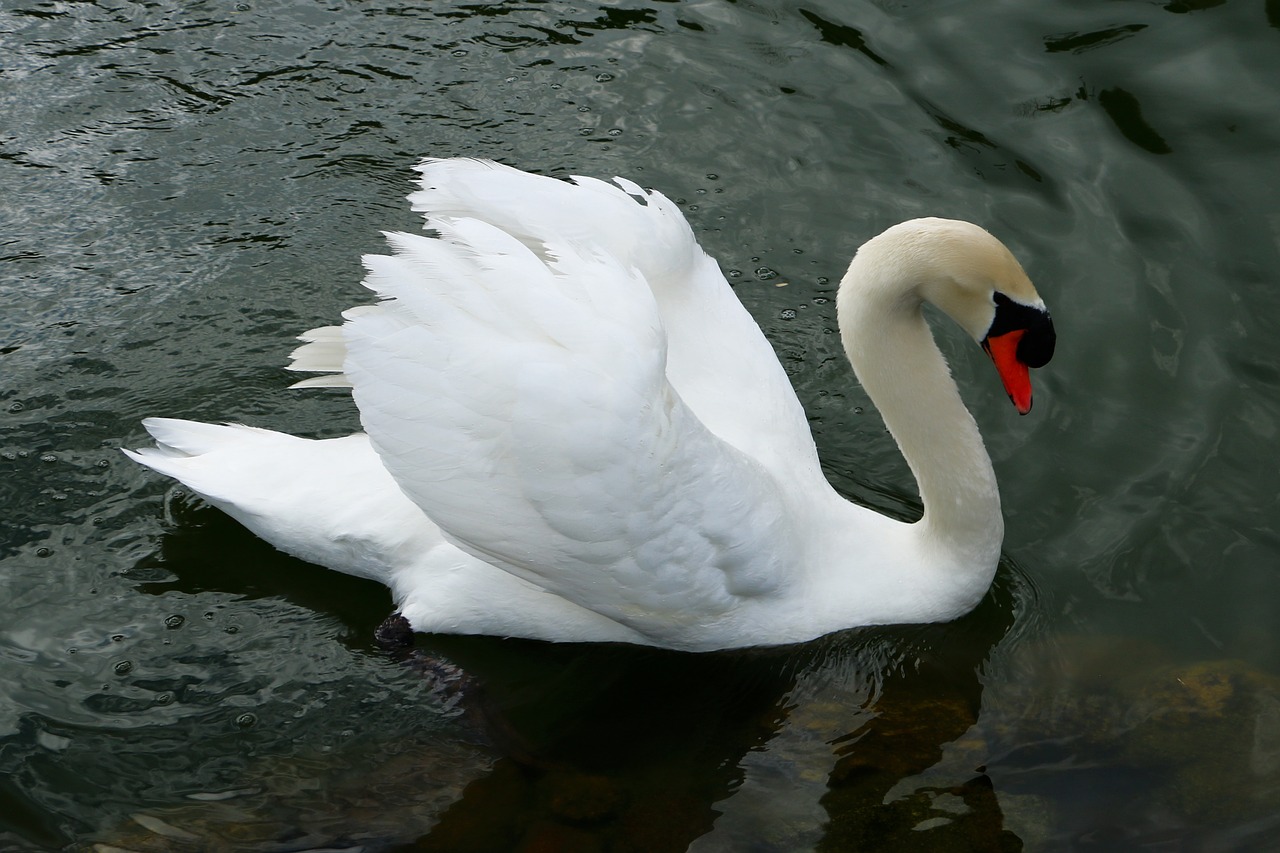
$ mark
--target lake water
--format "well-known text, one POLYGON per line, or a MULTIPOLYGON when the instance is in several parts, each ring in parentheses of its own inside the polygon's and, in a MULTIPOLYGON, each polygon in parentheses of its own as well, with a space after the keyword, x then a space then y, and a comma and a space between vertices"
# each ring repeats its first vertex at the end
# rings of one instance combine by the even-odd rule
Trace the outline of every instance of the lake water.
POLYGON ((304 851, 1274 850, 1280 826, 1280 289, 1275 285, 1280 234, 1280 4, 1276 0, 748 2, 203 2, 3 0, 0 20, 0 849, 304 851), (343 394, 285 391, 291 338, 361 301, 359 255, 382 248, 379 230, 419 227, 404 201, 413 163, 423 156, 486 156, 541 173, 631 177, 676 199, 778 351, 807 409, 828 475, 848 496, 898 516, 919 512, 911 476, 840 353, 832 292, 856 246, 888 224, 922 214, 970 218, 998 234, 1021 259, 1055 315, 1059 354, 1036 378, 1035 411, 1017 418, 983 354, 953 328, 939 336, 995 460, 1007 513, 1006 555, 993 590, 974 613, 950 625, 859 630, 794 649, 703 655, 425 636, 411 662, 381 652, 372 633, 392 605, 383 588, 288 559, 116 452, 146 442, 139 420, 151 414, 238 421, 320 437, 355 430, 355 411, 343 394))

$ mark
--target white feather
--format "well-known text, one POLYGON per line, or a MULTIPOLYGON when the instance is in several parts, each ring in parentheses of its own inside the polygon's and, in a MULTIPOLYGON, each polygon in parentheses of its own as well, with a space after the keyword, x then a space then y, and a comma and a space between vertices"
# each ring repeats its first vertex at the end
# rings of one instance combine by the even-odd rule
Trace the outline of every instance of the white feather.
MULTIPOLYGON (((367 256, 365 284, 380 302, 345 312, 343 325, 306 332, 289 368, 324 373, 294 387, 351 386, 366 434, 316 442, 256 429, 157 419, 145 421, 158 447, 129 453, 134 460, 180 480, 284 551, 338 570, 386 582, 415 629, 567 640, 624 641, 695 650, 798 641, 857 624, 951 618, 976 603, 995 569, 1001 521, 989 462, 959 400, 946 398, 946 369, 924 330, 901 307, 848 312, 867 327, 851 350, 874 377, 911 365, 925 387, 941 382, 937 405, 909 414, 910 394, 886 392, 890 428, 910 415, 958 425, 912 456, 913 469, 947 473, 940 481, 978 484, 955 500, 970 508, 975 531, 954 530, 940 511, 933 525, 904 525, 839 499, 822 476, 806 418, 772 349, 669 199, 629 181, 552 180, 483 161, 428 160, 411 204, 426 215, 432 236, 387 233, 391 254, 367 256)), ((883 276, 871 251, 856 263, 878 287, 914 288, 910 269, 883 276)), ((990 310, 989 290, 975 310, 990 310)))

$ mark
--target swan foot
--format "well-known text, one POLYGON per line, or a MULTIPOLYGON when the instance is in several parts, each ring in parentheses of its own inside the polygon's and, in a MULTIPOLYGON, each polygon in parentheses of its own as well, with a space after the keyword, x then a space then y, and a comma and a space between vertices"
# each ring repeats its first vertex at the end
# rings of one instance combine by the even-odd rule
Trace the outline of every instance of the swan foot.
POLYGON ((375 629, 374 636, 375 642, 384 653, 416 672, 431 683, 435 691, 449 704, 465 699, 468 692, 475 690, 474 679, 460 667, 445 658, 429 654, 415 648, 415 633, 406 618, 400 612, 393 612, 375 629))
POLYGON ((388 653, 404 653, 414 645, 414 632, 407 620, 402 614, 397 611, 388 616, 375 630, 374 635, 375 642, 384 651, 388 653))

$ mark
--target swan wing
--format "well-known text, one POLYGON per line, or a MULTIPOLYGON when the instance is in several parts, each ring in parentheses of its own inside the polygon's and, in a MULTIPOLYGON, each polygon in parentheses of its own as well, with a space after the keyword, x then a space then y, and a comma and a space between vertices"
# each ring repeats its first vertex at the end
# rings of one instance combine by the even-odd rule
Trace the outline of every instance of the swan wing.
POLYGON ((531 174, 487 160, 429 159, 418 166, 421 188, 408 197, 415 211, 423 213, 431 225, 440 217, 471 217, 490 223, 542 256, 551 243, 590 246, 640 274, 648 286, 667 336, 666 377, 710 431, 765 465, 780 480, 804 484, 798 491, 813 493, 826 488, 806 416, 770 343, 727 283, 716 262, 703 251, 678 206, 657 190, 647 190, 621 177, 611 182, 575 175, 570 182, 531 174))
POLYGON ((349 314, 343 327, 344 369, 374 447, 401 489, 461 548, 541 587, 653 638, 699 630, 731 615, 744 599, 780 594, 794 550, 780 489, 765 466, 710 431, 667 379, 667 337, 650 283, 640 268, 584 235, 547 236, 536 244, 488 221, 439 213, 430 221, 439 236, 387 234, 393 254, 366 257, 366 285, 383 297, 376 309, 349 314))
MULTIPOLYGON (((613 184, 580 175, 568 181, 531 174, 491 161, 472 159, 428 159, 419 165, 420 189, 408 196, 414 210, 426 215, 429 226, 458 219, 477 219, 490 224, 528 248, 543 263, 551 245, 590 246, 640 274, 648 286, 666 334, 666 378, 709 430, 766 466, 778 479, 795 485, 795 493, 817 494, 827 489, 804 411, 770 343, 728 284, 715 261, 702 250, 678 207, 662 194, 618 177, 613 184)), ((304 344, 293 353, 290 369, 323 374, 299 381, 294 387, 351 387, 344 371, 345 339, 340 326, 313 329, 302 336, 304 344)), ((364 306, 348 310, 346 317, 374 308, 364 306)))

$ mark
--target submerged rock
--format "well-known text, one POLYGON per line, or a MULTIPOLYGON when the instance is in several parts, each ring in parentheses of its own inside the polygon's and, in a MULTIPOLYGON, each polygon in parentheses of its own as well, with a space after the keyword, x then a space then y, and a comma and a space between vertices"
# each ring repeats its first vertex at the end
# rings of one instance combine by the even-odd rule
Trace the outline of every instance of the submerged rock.
POLYGON ((1172 663, 1155 647, 1114 638, 1089 638, 1028 651, 1010 664, 1023 671, 1019 678, 1005 678, 1000 696, 988 696, 979 726, 991 744, 991 765, 1008 814, 1017 815, 1017 799, 1050 805, 1053 813, 1036 817, 1037 834, 1065 835, 1083 834, 1133 843, 1157 839, 1174 828, 1183 833, 1207 832, 1273 818, 1280 795, 1280 679, 1233 658, 1172 663))

